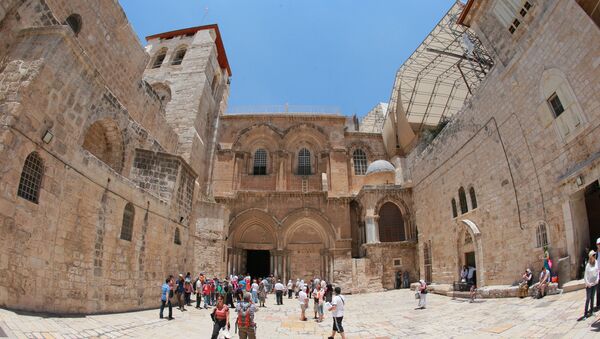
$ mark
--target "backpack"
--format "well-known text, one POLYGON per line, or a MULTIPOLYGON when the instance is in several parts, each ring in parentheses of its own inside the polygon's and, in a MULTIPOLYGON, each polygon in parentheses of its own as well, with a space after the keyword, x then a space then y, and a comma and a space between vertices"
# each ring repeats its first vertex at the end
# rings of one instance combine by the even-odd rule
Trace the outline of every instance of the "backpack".
POLYGON ((239 304, 240 308, 239 306, 237 321, 238 327, 254 327, 254 323, 251 320, 251 309, 250 311, 251 304, 247 302, 242 302, 240 303, 239 304))

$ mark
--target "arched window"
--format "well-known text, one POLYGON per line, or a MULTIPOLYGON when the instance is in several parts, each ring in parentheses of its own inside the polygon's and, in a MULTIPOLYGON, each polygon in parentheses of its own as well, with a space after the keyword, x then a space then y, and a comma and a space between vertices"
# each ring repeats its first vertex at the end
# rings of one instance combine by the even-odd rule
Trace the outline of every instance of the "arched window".
POLYGON ((164 49, 159 50, 155 56, 151 68, 153 69, 161 67, 162 64, 165 58, 167 53, 167 49, 166 48, 162 48, 164 49))
POLYGON ((18 189, 17 195, 22 198, 37 204, 39 201, 39 193, 41 188, 41 184, 44 173, 44 167, 42 159, 37 152, 32 152, 27 157, 23 166, 18 189))
POLYGON ((253 175, 266 175, 267 163, 267 152, 263 149, 257 149, 254 154, 253 175))
POLYGON ((379 209, 379 236, 380 242, 393 242, 406 240, 405 235, 404 224, 402 215, 397 205, 391 202, 387 202, 379 209))
POLYGON ((298 163, 297 174, 300 175, 311 175, 311 156, 310 152, 305 148, 303 148, 299 151, 298 156, 298 163))
POLYGON ((174 235, 174 243, 178 245, 181 245, 181 242, 180 231, 178 227, 176 227, 174 235))
POLYGON ((119 173, 122 171, 124 159, 123 140, 121 133, 117 124, 113 119, 103 119, 95 122, 89 127, 84 137, 83 148, 119 173))
POLYGON ((547 231, 545 223, 540 223, 536 229, 536 233, 537 247, 540 248, 548 245, 548 240, 547 231))
POLYGON ((471 201, 471 205, 472 209, 478 208, 477 207, 477 201, 475 191, 473 187, 472 186, 469 190, 470 199, 471 201))
POLYGON ((461 212, 461 214, 468 212, 468 209, 466 195, 465 191, 463 187, 460 187, 458 192, 459 196, 459 200, 461 212))
POLYGON ((187 50, 185 47, 180 47, 176 52, 172 62, 172 65, 180 65, 182 62, 187 50))
POLYGON ((82 25, 82 19, 80 15, 78 14, 71 14, 66 18, 65 23, 65 24, 69 25, 72 30, 76 36, 77 36, 80 31, 81 31, 82 25))
POLYGON ((357 175, 365 175, 367 168, 367 158, 365 152, 361 149, 356 149, 353 153, 354 171, 356 176, 357 175))
POLYGON ((452 212, 453 218, 456 218, 458 214, 457 212, 457 208, 456 201, 453 197, 451 201, 452 208, 452 212))
POLYGON ((131 241, 132 239, 133 226, 134 222, 135 213, 135 209, 132 203, 126 203, 123 214, 121 233, 120 238, 124 240, 131 241))

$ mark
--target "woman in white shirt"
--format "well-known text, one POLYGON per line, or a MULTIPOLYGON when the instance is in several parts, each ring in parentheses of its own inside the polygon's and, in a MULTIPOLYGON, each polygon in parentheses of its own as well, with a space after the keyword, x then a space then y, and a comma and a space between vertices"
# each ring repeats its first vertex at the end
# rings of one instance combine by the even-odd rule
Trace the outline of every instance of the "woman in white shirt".
POLYGON ((306 321, 307 319, 305 315, 305 312, 308 306, 308 302, 309 302, 305 287, 301 287, 299 293, 298 300, 300 304, 301 311, 300 320, 302 321, 306 321))
POLYGON ((586 266, 585 270, 584 279, 586 287, 586 300, 585 304, 584 315, 581 320, 593 315, 593 302, 597 285, 599 281, 598 268, 596 264, 595 251, 591 250, 589 253, 589 260, 586 266))

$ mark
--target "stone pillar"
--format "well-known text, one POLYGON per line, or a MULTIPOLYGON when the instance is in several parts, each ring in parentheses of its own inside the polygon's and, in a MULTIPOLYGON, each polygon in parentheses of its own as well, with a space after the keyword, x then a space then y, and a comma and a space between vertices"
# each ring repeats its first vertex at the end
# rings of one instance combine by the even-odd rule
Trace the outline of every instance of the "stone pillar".
POLYGON ((270 270, 269 268, 270 274, 275 275, 275 252, 276 251, 272 250, 270 252, 270 270))
POLYGON ((379 243, 379 234, 378 221, 379 217, 377 216, 366 216, 365 218, 366 236, 366 242, 369 243, 379 243))

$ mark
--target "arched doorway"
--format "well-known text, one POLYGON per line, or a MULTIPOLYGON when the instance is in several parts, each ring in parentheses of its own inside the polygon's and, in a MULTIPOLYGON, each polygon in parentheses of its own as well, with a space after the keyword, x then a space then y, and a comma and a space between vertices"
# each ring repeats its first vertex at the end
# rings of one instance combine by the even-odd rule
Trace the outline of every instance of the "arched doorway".
POLYGON ((381 206, 379 210, 379 238, 380 242, 394 242, 407 240, 405 230, 404 219, 398 205, 388 201, 381 206))
POLYGON ((288 231, 285 240, 286 244, 285 249, 287 253, 288 261, 289 265, 288 270, 291 278, 295 279, 299 278, 307 281, 315 277, 325 277, 327 268, 323 267, 322 259, 323 251, 325 248, 325 243, 322 235, 318 228, 319 226, 308 220, 301 220, 292 228, 288 231))
POLYGON ((458 273, 464 264, 475 268, 475 277, 478 287, 482 287, 485 286, 485 268, 483 264, 483 253, 481 239, 481 233, 478 226, 472 221, 468 219, 461 220, 463 227, 459 227, 457 243, 458 257, 458 261, 459 266, 457 271, 458 273))

